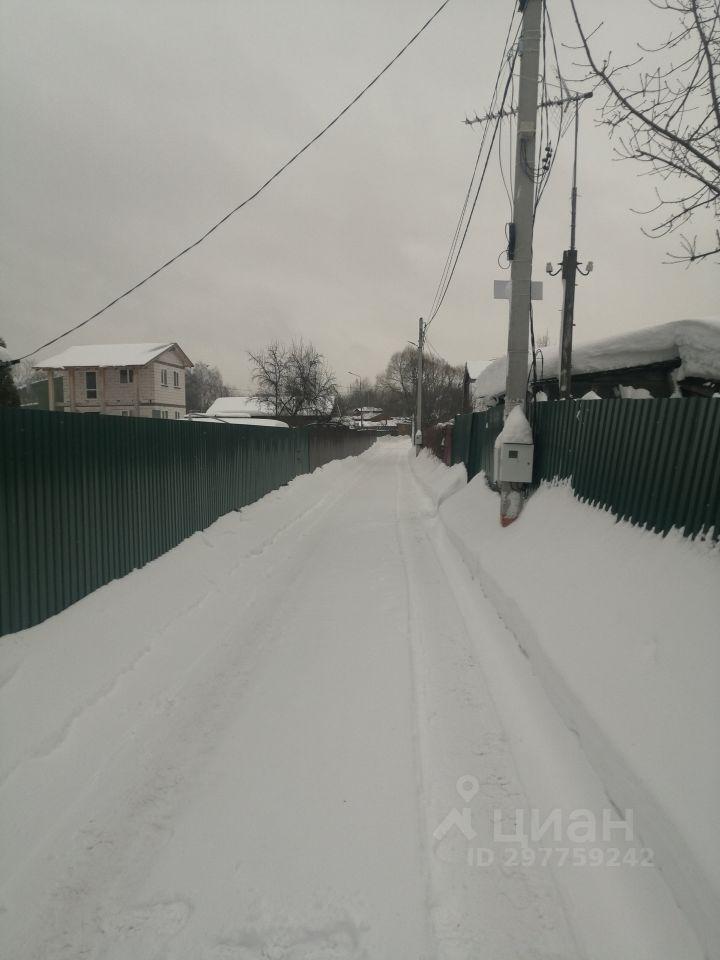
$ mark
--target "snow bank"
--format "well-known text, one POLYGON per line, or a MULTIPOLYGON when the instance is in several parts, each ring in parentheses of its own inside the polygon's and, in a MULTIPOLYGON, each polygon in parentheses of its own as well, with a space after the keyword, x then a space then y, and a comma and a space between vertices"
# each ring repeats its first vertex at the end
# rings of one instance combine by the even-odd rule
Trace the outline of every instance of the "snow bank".
MULTIPOLYGON (((626 369, 679 358, 682 364, 676 372, 676 378, 697 377, 715 380, 720 379, 720 319, 686 319, 672 322, 585 344, 576 344, 573 349, 573 374, 581 374, 626 369)), ((507 357, 501 357, 485 368, 474 383, 473 394, 475 398, 504 395, 507 369, 507 357)), ((559 370, 559 355, 554 349, 544 355, 543 379, 557 378, 559 370)))
MULTIPOLYGON (((417 459, 422 466, 416 475, 425 491, 428 495, 436 509, 445 500, 462 489, 467 485, 467 473, 464 464, 457 464, 449 468, 427 449, 422 449, 417 459)), ((416 459, 414 450, 412 446, 408 455, 412 460, 416 459)))
MULTIPOLYGON (((715 819, 720 792, 720 761, 716 744, 720 722, 718 626, 720 622, 720 550, 672 535, 665 538, 614 520, 608 513, 577 502, 568 486, 544 486, 528 501, 518 522, 504 530, 499 523, 499 502, 480 475, 441 505, 438 514, 457 548, 517 639, 567 724, 576 734, 617 808, 634 810, 636 832, 655 853, 655 859, 711 956, 716 956, 720 939, 720 847, 715 819)), ((440 488, 442 481, 432 474, 422 480, 440 488)), ((428 470, 426 461, 417 464, 421 476, 428 470)))
POLYGON ((134 725, 157 709, 147 686, 160 676, 170 688, 208 651, 208 638, 222 634, 239 600, 233 593, 231 606, 221 601, 223 587, 255 563, 271 545, 300 528, 329 498, 337 497, 357 470, 362 458, 355 457, 333 462, 304 475, 239 512, 231 512, 139 570, 99 588, 64 611, 34 627, 2 638, 0 659, 0 820, 4 827, 0 843, 0 860, 7 868, 38 842, 42 825, 52 819, 50 812, 83 788, 103 765, 109 744, 122 741, 131 717, 134 725), (104 725, 78 750, 79 730, 98 706, 106 707, 104 725), (190 617, 206 609, 205 627, 192 632, 187 629, 190 617), (38 760, 48 757, 52 764, 52 790, 48 790, 48 770, 38 760))

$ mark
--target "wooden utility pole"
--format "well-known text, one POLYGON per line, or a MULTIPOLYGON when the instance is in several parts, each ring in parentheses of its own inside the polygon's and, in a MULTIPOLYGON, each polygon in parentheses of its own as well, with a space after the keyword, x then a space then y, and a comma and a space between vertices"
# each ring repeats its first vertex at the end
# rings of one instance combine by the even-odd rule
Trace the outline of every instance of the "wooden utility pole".
MULTIPOLYGON (((571 198, 570 247, 564 251, 560 269, 563 282, 563 298, 560 347, 559 399, 570 399, 572 395, 572 355, 575 294, 577 272, 586 275, 593 269, 590 261, 585 272, 579 268, 576 243, 577 191, 577 173, 579 122, 579 111, 580 101, 592 96, 592 92, 573 96, 575 107, 574 132, 573 172, 571 198)), ((547 264, 547 272, 551 275, 556 275, 558 271, 552 271, 552 264, 547 264)))
POLYGON ((570 248, 564 251, 562 263, 563 295, 559 387, 560 399, 569 399, 571 395, 571 375, 575 293, 577 266, 577 253, 575 241, 576 233, 577 191, 577 168, 579 104, 576 100, 575 105, 574 132, 573 177, 571 196, 571 215, 570 248))
MULTIPOLYGON (((508 338, 508 358, 505 400, 505 420, 516 406, 525 407, 527 390, 529 330, 531 294, 533 227, 536 180, 535 166, 542 0, 521 0, 523 19, 520 43, 520 73, 518 99, 513 216, 515 236, 515 248, 511 268, 510 320, 508 338)), ((522 501, 522 485, 500 480, 501 521, 508 524, 519 515, 522 501)))

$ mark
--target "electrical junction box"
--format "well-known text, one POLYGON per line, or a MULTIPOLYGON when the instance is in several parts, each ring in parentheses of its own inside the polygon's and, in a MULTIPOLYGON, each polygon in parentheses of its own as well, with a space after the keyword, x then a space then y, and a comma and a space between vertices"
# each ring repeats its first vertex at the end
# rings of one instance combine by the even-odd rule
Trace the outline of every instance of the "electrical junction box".
POLYGON ((532 483, 534 445, 532 443, 504 442, 499 438, 500 442, 496 444, 494 452, 495 482, 532 483))

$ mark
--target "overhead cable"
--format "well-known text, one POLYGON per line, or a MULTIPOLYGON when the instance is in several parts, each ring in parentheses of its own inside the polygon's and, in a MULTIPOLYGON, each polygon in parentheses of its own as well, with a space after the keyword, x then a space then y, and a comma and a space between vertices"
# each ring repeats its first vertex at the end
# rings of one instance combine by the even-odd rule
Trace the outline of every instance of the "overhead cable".
POLYGON ((447 6, 450 0, 444 0, 441 4, 397 53, 346 105, 343 109, 269 177, 255 191, 229 211, 200 236, 147 275, 110 301, 90 316, 35 349, 13 361, 17 363, 50 346, 94 320, 143 286, 182 257, 201 244, 233 216, 255 199, 293 163, 337 123, 377 82, 398 60, 447 6))

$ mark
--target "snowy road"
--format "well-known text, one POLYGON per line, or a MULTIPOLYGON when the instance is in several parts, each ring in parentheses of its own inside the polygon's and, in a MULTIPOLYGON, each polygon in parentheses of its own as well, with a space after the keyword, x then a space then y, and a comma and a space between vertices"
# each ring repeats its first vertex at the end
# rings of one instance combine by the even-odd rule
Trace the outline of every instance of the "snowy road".
POLYGON ((560 725, 502 623, 440 537, 431 503, 410 468, 405 441, 382 441, 364 456, 330 465, 200 533, 151 565, 101 590, 46 624, 2 641, 0 819, 3 825, 0 903, 3 955, 24 960, 93 958, 199 960, 419 958, 694 958, 698 948, 655 868, 612 874, 586 869, 580 874, 511 862, 491 867, 468 866, 468 838, 458 826, 437 830, 450 813, 472 806, 472 848, 489 845, 492 808, 508 813, 537 803, 600 808, 604 796, 571 734, 560 725))

